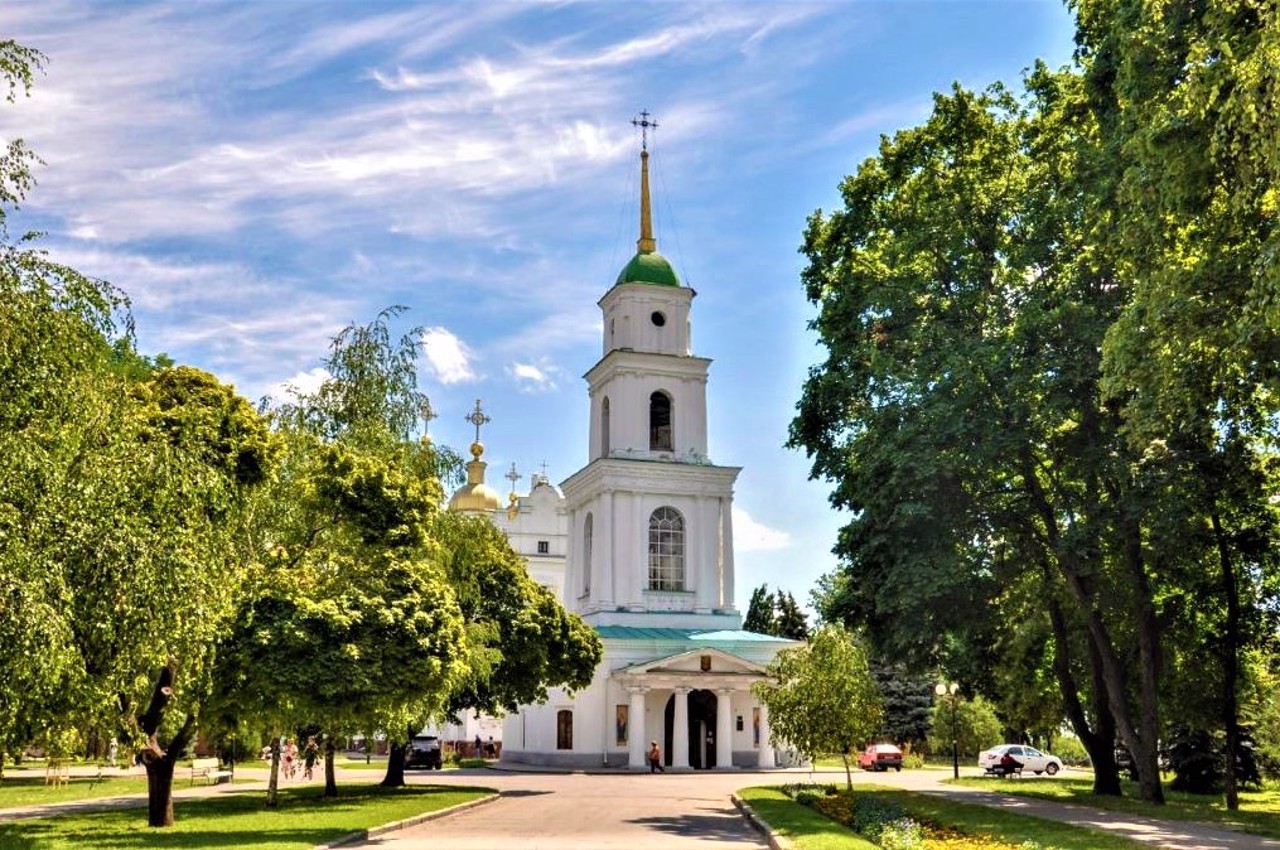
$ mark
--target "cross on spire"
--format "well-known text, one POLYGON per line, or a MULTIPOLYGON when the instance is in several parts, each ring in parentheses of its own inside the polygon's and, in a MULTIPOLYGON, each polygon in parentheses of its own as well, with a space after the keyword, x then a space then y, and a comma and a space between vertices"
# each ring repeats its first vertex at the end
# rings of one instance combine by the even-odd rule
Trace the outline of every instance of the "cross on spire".
POLYGON ((475 426, 476 433, 474 442, 480 443, 480 429, 482 425, 491 421, 490 417, 484 414, 481 405, 481 400, 477 399, 475 403, 475 407, 472 413, 463 419, 475 426))
POLYGON ((656 252, 656 241, 653 234, 650 198, 647 141, 647 133, 650 128, 657 129, 658 123, 650 118, 650 113, 646 110, 642 110, 637 118, 632 119, 631 123, 642 130, 642 150, 640 154, 641 166, 640 197, 640 235, 637 241, 637 250, 639 254, 652 254, 656 252))
POLYGON ((420 416, 423 422, 424 436, 429 430, 429 425, 432 420, 438 417, 429 400, 430 399, 424 398, 420 410, 420 416))
POLYGON ((518 481, 524 477, 517 471, 516 463, 513 461, 508 472, 506 473, 504 477, 511 482, 511 487, 513 494, 514 492, 518 481))
POLYGON ((655 120, 650 120, 650 113, 646 110, 641 110, 638 117, 631 120, 632 125, 640 128, 642 132, 642 151, 647 151, 647 134, 649 129, 652 128, 656 130, 659 125, 655 120))

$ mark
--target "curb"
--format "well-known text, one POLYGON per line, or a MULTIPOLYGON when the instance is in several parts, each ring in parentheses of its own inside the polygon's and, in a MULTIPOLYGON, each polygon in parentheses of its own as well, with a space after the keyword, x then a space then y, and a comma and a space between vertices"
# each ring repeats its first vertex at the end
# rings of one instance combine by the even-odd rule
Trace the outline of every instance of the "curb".
POLYGON ((316 846, 313 850, 328 850, 328 848, 340 848, 374 839, 388 833, 408 828, 495 801, 500 798, 500 793, 495 792, 489 796, 435 811, 413 816, 409 818, 359 831, 342 837, 334 841, 316 846))
POLYGON ((792 844, 790 840, 780 835, 765 821, 756 813, 752 807, 743 801, 736 793, 731 795, 731 800, 753 827, 763 835, 772 850, 790 850, 792 844))

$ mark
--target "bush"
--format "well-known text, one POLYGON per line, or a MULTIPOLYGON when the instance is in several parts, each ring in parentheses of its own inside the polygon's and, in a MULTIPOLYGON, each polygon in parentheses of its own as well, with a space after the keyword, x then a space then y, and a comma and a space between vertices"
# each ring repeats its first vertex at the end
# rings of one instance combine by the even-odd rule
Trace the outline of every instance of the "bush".
POLYGON ((902 818, 883 825, 877 841, 884 850, 922 850, 925 846, 925 839, 924 830, 922 826, 909 818, 902 818))
POLYGON ((1060 758, 1064 764, 1072 766, 1087 766, 1090 762, 1088 754, 1082 742, 1076 737, 1063 736, 1057 740, 1052 752, 1060 758))
POLYGON ((917 753, 911 752, 904 752, 902 763, 903 769, 919 769, 924 767, 925 761, 924 757, 917 753))

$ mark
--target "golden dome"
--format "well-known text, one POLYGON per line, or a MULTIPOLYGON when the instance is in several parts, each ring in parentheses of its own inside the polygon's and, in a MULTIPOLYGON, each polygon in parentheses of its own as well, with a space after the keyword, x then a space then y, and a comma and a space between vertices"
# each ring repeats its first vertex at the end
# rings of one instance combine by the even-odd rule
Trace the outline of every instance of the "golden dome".
POLYGON ((454 493, 449 503, 449 510, 461 512, 479 512, 496 511, 503 507, 502 497, 485 483, 484 478, 487 465, 481 458, 484 448, 478 440, 470 446, 473 459, 466 464, 468 481, 454 493))

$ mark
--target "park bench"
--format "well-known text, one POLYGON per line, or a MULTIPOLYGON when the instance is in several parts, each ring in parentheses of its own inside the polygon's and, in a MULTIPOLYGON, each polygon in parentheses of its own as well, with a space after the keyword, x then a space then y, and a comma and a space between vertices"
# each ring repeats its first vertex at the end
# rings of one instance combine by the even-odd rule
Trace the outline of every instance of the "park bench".
POLYGON ((66 760, 49 758, 46 762, 46 766, 44 780, 45 785, 49 785, 55 787, 66 787, 69 783, 69 764, 66 760))
POLYGON ((210 784, 216 784, 226 782, 230 782, 233 776, 233 771, 222 767, 218 758, 214 757, 207 758, 196 758, 192 760, 191 773, 191 785, 195 782, 197 778, 204 778, 210 784))
POLYGON ((1023 766, 1020 762, 1013 765, 1006 765, 998 763, 985 768, 985 774, 991 776, 1006 778, 1013 776, 1022 777, 1023 766))

